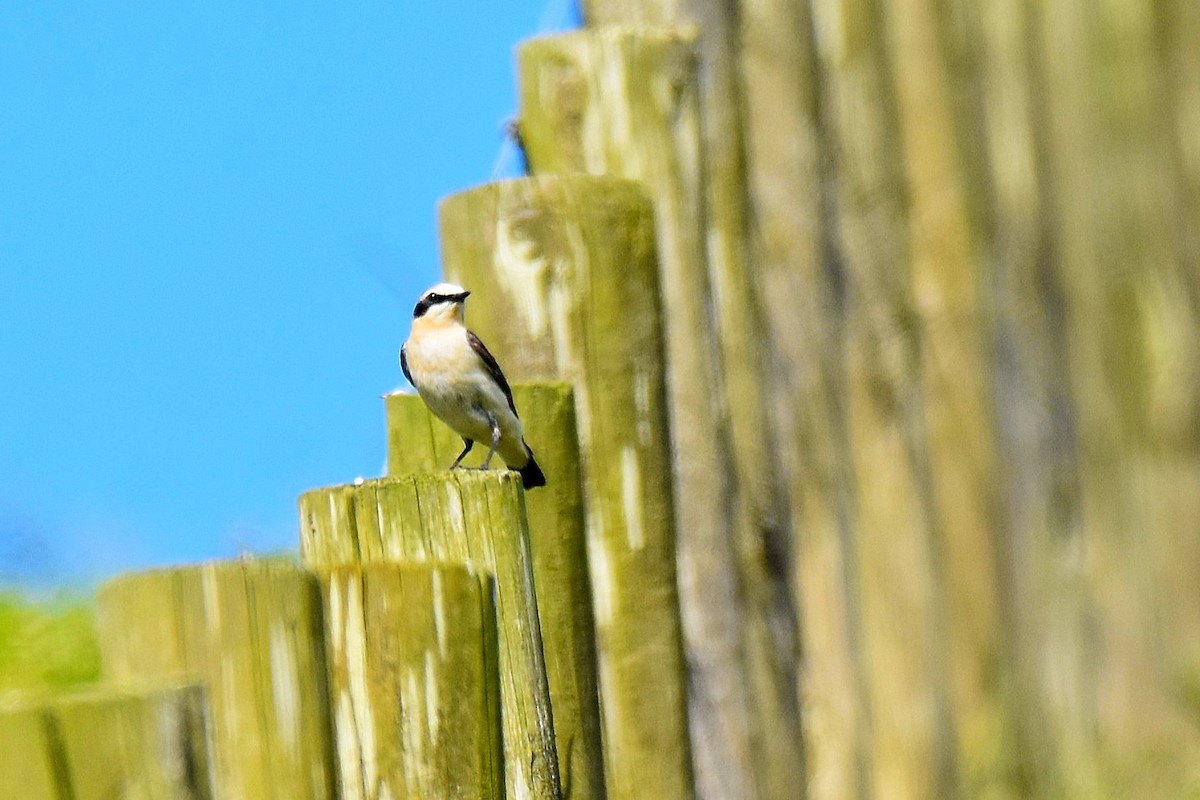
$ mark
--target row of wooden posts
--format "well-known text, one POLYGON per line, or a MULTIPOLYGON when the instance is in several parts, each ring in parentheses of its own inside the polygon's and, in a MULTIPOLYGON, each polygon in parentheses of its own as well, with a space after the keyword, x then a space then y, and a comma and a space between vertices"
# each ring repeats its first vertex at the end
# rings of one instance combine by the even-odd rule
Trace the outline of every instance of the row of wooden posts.
MULTIPOLYGON (((703 430, 669 422, 668 376, 672 358, 704 358, 669 346, 665 336, 661 273, 690 263, 658 255, 678 249, 683 224, 635 179, 568 174, 489 184, 451 197, 440 208, 446 276, 476 290, 468 318, 516 379, 515 397, 550 485, 526 495, 513 473, 446 470, 460 443, 412 394, 388 396, 388 477, 307 492, 299 499, 302 565, 243 559, 120 576, 101 587, 97 607, 103 675, 111 688, 11 708, 0 719, 0 755, 0 775, 29 798, 186 797, 204 798, 689 797, 693 792, 686 678, 676 575, 673 448, 696 446, 685 468, 711 467, 703 430)), ((689 38, 670 33, 597 38, 597 45, 674 61, 660 79, 695 110, 694 56, 689 38)), ((570 35, 544 46, 548 69, 583 42, 570 35)), ((526 136, 551 127, 526 107, 526 136)), ((669 131, 656 139, 667 159, 669 131)))
MULTIPOLYGON (((537 424, 538 457, 553 482, 527 497, 515 472, 445 471, 459 442, 412 394, 388 395, 389 476, 306 492, 299 500, 303 566, 286 561, 244 559, 123 575, 103 585, 98 596, 98 625, 106 687, 0 712, 0 773, 6 793, 20 786, 22 798, 265 798, 604 797, 606 776, 633 796, 673 759, 684 776, 688 766, 678 639, 646 634, 645 619, 676 614, 671 586, 636 584, 626 593, 614 581, 644 544, 586 538, 574 393, 567 383, 516 384, 516 401, 537 424), (611 557, 594 628, 588 550, 611 557), (604 642, 605 700, 614 711, 601 731, 595 635, 604 642), (662 698, 675 707, 673 719, 644 713, 662 698), (624 760, 605 759, 601 741, 624 760)), ((647 527, 670 516, 651 491, 618 494, 616 513, 637 513, 647 527)))
POLYGON ((105 671, 112 680, 184 672, 204 679, 207 703, 192 690, 140 688, 114 735, 85 734, 82 719, 117 718, 114 695, 94 695, 11 712, 0 727, 0 758, 22 786, 70 786, 73 798, 112 796, 111 786, 182 786, 211 771, 218 794, 247 797, 400 796, 442 774, 520 796, 702 798, 1173 797, 1200 784, 1200 598, 1195 589, 1200 461, 1200 149, 1199 17, 1194 1, 830 0, 584 0, 588 24, 627 24, 532 40, 519 47, 520 131, 534 178, 491 184, 450 197, 439 208, 445 275, 475 291, 467 318, 515 380, 532 381, 516 397, 551 485, 526 495, 501 475, 441 474, 458 444, 411 396, 389 398, 389 478, 305 494, 300 504, 304 568, 250 562, 118 578, 100 597, 105 671), (136 752, 142 740, 173 756, 156 774, 136 752), (211 721, 212 747, 200 752, 192 733, 200 716, 211 721), (399 596, 408 608, 405 633, 390 627, 399 596), (263 732, 260 744, 225 739, 223 732, 263 732), (132 732, 137 719, 158 721, 153 735, 132 732), (440 750, 437 737, 453 729, 455 750, 440 750))

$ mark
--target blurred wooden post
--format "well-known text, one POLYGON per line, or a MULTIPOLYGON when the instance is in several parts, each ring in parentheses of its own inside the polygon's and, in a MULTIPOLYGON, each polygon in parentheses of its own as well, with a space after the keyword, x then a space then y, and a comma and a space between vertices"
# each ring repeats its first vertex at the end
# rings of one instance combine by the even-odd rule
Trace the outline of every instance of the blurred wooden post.
POLYGON ((949 631, 943 525, 929 454, 923 370, 924 329, 913 295, 912 239, 907 213, 910 202, 893 70, 876 5, 868 0, 831 0, 813 6, 818 30, 832 38, 818 38, 821 78, 829 88, 826 109, 835 161, 837 191, 833 198, 842 279, 848 299, 843 357, 850 452, 859 492, 855 511, 865 658, 864 674, 874 791, 881 796, 913 799, 962 793, 949 657, 949 631))
MULTIPOLYGON (((552 707, 561 781, 566 797, 576 800, 604 797, 604 772, 596 666, 595 634, 584 530, 584 507, 579 476, 579 451, 573 392, 567 383, 543 382, 512 385, 515 402, 525 424, 526 437, 548 479, 548 485, 525 494, 533 561, 534 582, 552 707)), ((414 394, 393 394, 386 397, 388 428, 388 473, 393 475, 445 471, 461 449, 461 439, 430 413, 422 400, 414 394)), ((473 452, 465 462, 471 466, 482 460, 483 452, 473 452)))
POLYGON ((643 180, 655 201, 668 360, 671 432, 674 448, 681 603, 688 651, 691 727, 699 791, 706 796, 772 797, 804 781, 799 718, 797 620, 790 584, 791 523, 764 381, 770 347, 763 342, 760 313, 746 261, 745 189, 735 117, 722 116, 722 125, 705 127, 697 53, 716 40, 696 40, 694 27, 679 28, 606 28, 534 39, 520 47, 521 132, 531 166, 536 174, 582 171, 643 180))
POLYGON ((1042 94, 1037 99, 1048 190, 1045 209, 1056 246, 1050 267, 1065 308, 1058 321, 1064 331, 1077 436, 1078 500, 1070 526, 1043 550, 1058 559, 1050 576, 1066 572, 1073 580, 1070 592, 1052 596, 1067 630, 1046 632, 1056 670, 1047 670, 1045 699, 1070 735, 1062 751, 1067 790, 1079 796, 1158 797, 1196 793, 1200 771, 1200 740, 1195 699, 1200 680, 1200 600, 1195 578, 1200 553, 1200 271, 1196 143, 1200 138, 1200 106, 1195 73, 1177 66, 1195 62, 1195 34, 1200 26, 1193 3, 1134 4, 1108 1, 1091 4, 1066 2, 1030 8, 1027 29, 1042 94), (1062 648, 1054 634, 1061 634, 1074 648, 1062 648), (1074 681, 1069 694, 1062 693, 1063 678, 1074 681))
POLYGON ((363 564, 381 561, 465 563, 494 574, 499 640, 500 688, 506 788, 509 796, 556 800, 561 794, 551 708, 536 603, 523 491, 517 473, 497 470, 486 472, 461 470, 430 475, 407 475, 367 481, 354 487, 354 527, 348 526, 349 515, 336 527, 327 525, 332 517, 309 512, 326 507, 345 487, 311 490, 300 497, 302 552, 309 565, 321 569, 344 564, 315 562, 318 553, 357 551, 363 564))
POLYGON ((510 375, 520 379, 564 378, 574 383, 587 525, 588 556, 595 614, 608 793, 614 798, 691 796, 692 785, 686 711, 686 687, 676 586, 670 451, 665 400, 665 372, 652 209, 644 190, 634 182, 585 176, 519 180, 487 185, 444 199, 439 213, 446 275, 474 289, 483 301, 467 307, 467 323, 483 337, 510 375))
POLYGON ((866 684, 869 657, 864 640, 858 547, 858 490, 850 445, 845 373, 847 293, 836 220, 833 124, 826 112, 827 89, 820 75, 812 6, 785 0, 739 4, 740 48, 747 171, 752 210, 755 262, 753 272, 777 362, 768 378, 792 500, 795 536, 793 577, 801 621, 804 693, 803 717, 809 799, 824 800, 871 795, 873 770, 870 730, 871 709, 866 684))
MULTIPOLYGON (((913 313, 918 317, 926 466, 936 520, 930 562, 938 573, 940 614, 944 619, 946 642, 943 654, 953 725, 946 743, 956 749, 960 785, 982 793, 1000 788, 1016 774, 1032 775, 1041 756, 1021 731, 1015 651, 1008 605, 1013 588, 1005 556, 1012 519, 1005 514, 999 428, 993 390, 1002 381, 993 375, 996 307, 992 301, 994 254, 989 219, 995 199, 984 182, 982 97, 966 87, 985 48, 974 42, 954 45, 949 32, 971 24, 951 11, 947 0, 903 0, 887 7, 874 7, 889 35, 882 45, 891 58, 906 177, 913 313), (1004 731, 1002 744, 984 755, 979 743, 997 732, 1004 731)), ((1008 392, 1028 391, 1018 382, 1005 387, 1008 392)))
POLYGON ((376 564, 335 567, 323 572, 335 741, 338 754, 338 795, 341 800, 374 800, 448 797, 490 800, 504 793, 495 613, 491 578, 460 565, 376 564))
POLYGON ((197 685, 156 689, 98 688, 53 698, 32 700, 0 714, 0 795, 23 800, 107 800, 117 797, 133 800, 211 800, 218 796, 212 784, 208 732, 208 711, 204 690, 197 685))
POLYGON ((252 560, 220 562, 119 576, 99 588, 98 621, 103 672, 107 679, 123 682, 163 679, 199 680, 207 688, 211 705, 216 784, 221 792, 237 797, 319 800, 333 797, 333 774, 320 595, 316 576, 289 564, 252 560))
POLYGON ((71 786, 71 800, 108 800, 113 797, 188 800, 208 800, 219 795, 210 782, 211 770, 207 733, 207 701, 200 686, 157 691, 115 692, 100 690, 54 701, 51 712, 57 737, 63 751, 66 782, 71 786))
POLYGON ((53 723, 41 703, 31 700, 27 702, 6 703, 0 710, 0 796, 19 798, 26 800, 69 800, 69 786, 62 786, 65 776, 60 776, 62 759, 60 746, 50 727, 53 723))
MULTIPOLYGON (((660 207, 679 195, 699 198, 698 217, 675 221, 695 225, 708 285, 689 274, 710 310, 713 373, 705 376, 718 422, 728 430, 714 433, 729 478, 728 500, 737 510, 729 535, 732 557, 724 567, 733 595, 721 598, 711 591, 713 573, 723 565, 697 562, 696 583, 705 587, 685 602, 685 621, 694 612, 707 641, 689 645, 705 668, 691 671, 694 699, 690 706, 698 791, 703 797, 780 797, 807 780, 801 738, 799 687, 799 613, 792 583, 794 538, 783 424, 771 411, 771 387, 779 368, 779 351, 791 341, 768 336, 758 261, 753 250, 742 76, 738 62, 742 19, 764 3, 733 4, 719 0, 582 0, 586 25, 594 37, 617 25, 630 26, 635 39, 653 38, 671 27, 694 34, 695 76, 672 97, 659 91, 652 106, 665 116, 642 118, 656 128, 679 123, 681 134, 690 123, 674 104, 694 91, 698 94, 699 146, 694 152, 681 135, 675 155, 683 170, 670 170, 633 152, 654 130, 640 125, 626 154, 609 155, 596 173, 644 180, 660 207), (736 650, 711 635, 723 623, 736 650)), ((532 51, 523 65, 538 75, 522 82, 522 125, 527 111, 537 118, 562 113, 545 76, 566 71, 532 51)), ((595 131, 612 142, 623 138, 618 120, 640 116, 632 107, 646 104, 633 90, 614 98, 601 80, 591 102, 607 110, 608 120, 595 131)), ((630 86, 648 77, 631 48, 624 57, 576 55, 576 69, 600 76, 625 73, 630 86)), ((535 163, 551 149, 528 148, 535 173, 583 168, 579 165, 535 163)), ((699 541, 696 551, 711 552, 711 542, 699 541)), ((678 285, 664 286, 667 297, 679 294, 678 285)), ((780 146, 791 147, 795 134, 787 133, 780 146)), ((787 29, 786 10, 774 24, 787 29)), ((781 106, 799 98, 776 96, 781 106)))
POLYGON ((1076 553, 1080 536, 1077 418, 1071 385, 1061 280, 1053 268, 1057 249, 1055 187, 1058 179, 1046 145, 1050 134, 1044 86, 1045 77, 1034 36, 1035 7, 1005 1, 991 15, 974 8, 942 8, 939 31, 957 114, 957 145, 989 283, 983 297, 990 311, 993 358, 991 379, 1001 468, 998 475, 1007 517, 1007 534, 1000 543, 1003 609, 1009 628, 1009 704, 1017 722, 1012 733, 1014 776, 1032 796, 1071 797, 1066 785, 1095 764, 1085 763, 1077 747, 1081 732, 1092 724, 1079 714, 1078 694, 1090 683, 1088 658, 1081 644, 1088 635, 1083 613, 1086 600, 1076 553))

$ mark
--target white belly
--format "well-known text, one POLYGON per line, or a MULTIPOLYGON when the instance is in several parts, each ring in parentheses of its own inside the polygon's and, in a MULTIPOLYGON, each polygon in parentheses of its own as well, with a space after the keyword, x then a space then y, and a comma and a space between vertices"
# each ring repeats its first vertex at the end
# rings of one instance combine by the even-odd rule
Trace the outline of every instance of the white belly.
POLYGON ((407 343, 405 351, 409 370, 420 395, 431 411, 462 437, 490 447, 492 439, 492 420, 500 427, 501 441, 497 452, 510 467, 524 467, 528 459, 520 421, 510 408, 506 396, 466 340, 464 330, 455 330, 431 332, 407 343))

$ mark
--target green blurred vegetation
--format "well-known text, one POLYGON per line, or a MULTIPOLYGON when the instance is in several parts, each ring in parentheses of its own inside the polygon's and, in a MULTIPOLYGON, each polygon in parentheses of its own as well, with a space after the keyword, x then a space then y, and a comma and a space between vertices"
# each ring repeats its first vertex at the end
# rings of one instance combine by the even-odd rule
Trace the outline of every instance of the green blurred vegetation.
POLYGON ((66 594, 55 596, 45 600, 31 600, 14 591, 0 591, 0 692, 11 690, 57 691, 96 681, 99 675, 99 655, 92 600, 88 597, 66 594))

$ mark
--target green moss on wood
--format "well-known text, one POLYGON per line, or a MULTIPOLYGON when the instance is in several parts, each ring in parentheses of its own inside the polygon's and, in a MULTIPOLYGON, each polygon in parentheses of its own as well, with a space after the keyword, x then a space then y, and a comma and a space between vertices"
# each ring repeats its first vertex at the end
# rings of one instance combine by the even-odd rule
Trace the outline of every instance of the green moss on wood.
MULTIPOLYGON (((316 568, 342 566, 337 563, 314 563, 315 553, 357 551, 363 563, 397 560, 444 563, 464 563, 495 576, 495 595, 499 632, 499 653, 505 780, 508 793, 513 797, 558 798, 561 794, 551 708, 543 658, 522 489, 519 476, 514 472, 462 470, 432 474, 399 476, 365 481, 353 487, 354 526, 343 523, 324 528, 319 521, 306 542, 304 557, 316 568), (322 538, 351 542, 333 545, 316 542, 322 538)), ((347 491, 346 486, 309 491, 301 500, 301 508, 320 506, 320 495, 347 491)))
MULTIPOLYGON (((443 199, 439 215, 446 274, 474 291, 476 303, 467 307, 467 323, 483 337, 513 380, 565 379, 574 385, 589 562, 596 633, 608 792, 613 797, 688 797, 692 790, 684 668, 675 567, 675 543, 661 306, 653 208, 645 190, 634 181, 578 175, 514 180, 487 185, 443 199)), ((536 437, 536 418, 526 423, 536 437)))
MULTIPOLYGON (((526 437, 548 478, 548 486, 525 493, 538 608, 553 714, 560 773, 565 796, 579 800, 605 796, 591 596, 587 564, 574 401, 570 385, 563 383, 518 383, 512 386, 516 405, 525 423, 526 437)), ((419 396, 395 393, 386 398, 388 429, 388 470, 390 474, 445 470, 461 450, 461 440, 430 413, 419 396)), ((466 463, 477 464, 483 454, 473 452, 466 463)))
POLYGON ((345 800, 362 799, 452 797, 487 800, 504 794, 504 781, 498 677, 497 631, 491 577, 461 565, 377 563, 336 567, 322 571, 328 623, 327 634, 338 763, 339 796, 345 800))
POLYGON ((98 616, 104 677, 115 681, 198 680, 207 688, 212 709, 215 771, 219 787, 235 796, 322 800, 333 796, 333 773, 320 594, 316 577, 301 568, 283 563, 241 560, 123 575, 108 582, 98 592, 98 616))

